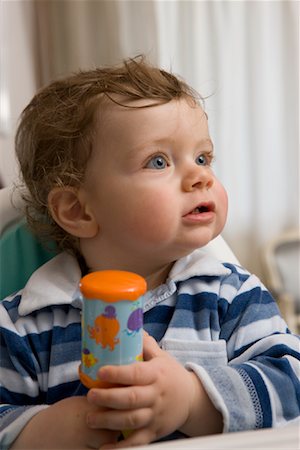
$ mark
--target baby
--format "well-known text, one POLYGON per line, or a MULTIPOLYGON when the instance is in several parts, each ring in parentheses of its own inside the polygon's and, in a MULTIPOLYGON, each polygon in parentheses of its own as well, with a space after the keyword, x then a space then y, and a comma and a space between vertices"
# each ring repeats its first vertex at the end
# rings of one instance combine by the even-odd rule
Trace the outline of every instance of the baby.
POLYGON ((80 72, 65 79, 54 82, 40 91, 23 112, 16 138, 16 150, 27 192, 26 203, 28 222, 39 235, 56 241, 59 254, 35 272, 22 291, 0 303, 1 347, 1 445, 13 449, 53 449, 122 448, 168 439, 284 425, 299 416, 299 339, 289 332, 272 297, 258 279, 239 266, 216 260, 201 249, 221 233, 226 221, 228 196, 212 170, 214 152, 201 97, 182 80, 172 74, 148 64, 142 56, 126 61, 120 66, 80 72), (99 379, 120 386, 107 389, 87 389, 80 383, 78 375, 81 353, 81 304, 78 298, 79 279, 86 273, 105 269, 125 270, 138 273, 145 278, 149 289, 144 299, 144 361, 126 366, 106 366, 99 370, 99 379), (133 430, 125 439, 120 439, 120 429, 133 430))

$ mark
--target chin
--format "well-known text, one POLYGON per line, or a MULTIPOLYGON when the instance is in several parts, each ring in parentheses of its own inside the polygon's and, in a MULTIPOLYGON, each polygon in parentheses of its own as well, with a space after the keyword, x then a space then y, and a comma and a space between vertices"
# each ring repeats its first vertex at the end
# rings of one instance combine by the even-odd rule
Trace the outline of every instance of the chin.
POLYGON ((181 252, 181 256, 179 256, 178 260, 181 257, 184 257, 190 254, 194 251, 198 249, 200 249, 206 246, 213 238, 208 240, 203 240, 192 246, 188 247, 187 247, 181 252))
POLYGON ((217 236, 217 234, 209 234, 209 236, 205 237, 200 238, 202 239, 194 240, 189 247, 188 244, 186 247, 188 251, 188 253, 190 253, 195 250, 199 248, 201 248, 205 246, 217 236))
POLYGON ((208 241, 204 243, 200 243, 197 245, 195 245, 190 247, 186 247, 179 250, 178 251, 175 256, 174 259, 174 261, 187 256, 193 252, 194 251, 205 246, 210 241, 208 241))

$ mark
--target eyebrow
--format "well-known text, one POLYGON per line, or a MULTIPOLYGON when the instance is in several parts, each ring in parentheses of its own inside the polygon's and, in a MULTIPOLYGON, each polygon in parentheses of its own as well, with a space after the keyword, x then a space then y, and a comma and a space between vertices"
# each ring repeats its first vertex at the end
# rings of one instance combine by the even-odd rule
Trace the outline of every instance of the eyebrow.
MULTIPOLYGON (((155 147, 163 144, 172 142, 176 142, 176 140, 171 137, 167 137, 167 138, 158 139, 151 141, 146 141, 142 143, 139 144, 130 150, 133 152, 140 151, 148 147, 149 146, 155 147)), ((210 149, 210 151, 214 151, 214 145, 211 139, 209 138, 205 138, 198 141, 196 141, 195 148, 203 148, 209 145, 210 149)))
POLYGON ((199 141, 198 141, 196 146, 198 147, 199 146, 206 146, 208 144, 212 149, 213 151, 214 149, 214 145, 211 139, 210 138, 206 138, 204 139, 203 139, 199 141))

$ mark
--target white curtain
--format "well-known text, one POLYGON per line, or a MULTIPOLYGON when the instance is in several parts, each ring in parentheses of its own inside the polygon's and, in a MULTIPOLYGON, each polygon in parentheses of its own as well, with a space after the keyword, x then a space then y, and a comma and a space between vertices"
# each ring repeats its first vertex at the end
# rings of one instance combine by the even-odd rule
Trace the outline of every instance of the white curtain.
POLYGON ((134 1, 96 0, 62 1, 36 0, 40 71, 40 84, 44 84, 54 77, 76 70, 103 64, 118 63, 122 58, 146 52, 150 60, 181 75, 203 95, 208 96, 206 107, 216 151, 215 171, 227 189, 230 201, 229 218, 223 234, 243 265, 261 276, 260 252, 267 240, 282 230, 299 225, 299 218, 298 85, 298 15, 299 3, 291 1, 190 1, 146 0, 134 1))
POLYGON ((261 276, 261 271, 259 255, 266 241, 284 229, 299 226, 299 120, 298 61, 299 47, 298 2, 280 1, 209 1, 205 2, 185 1, 174 2, 162 1, 156 3, 159 41, 159 55, 161 63, 181 74, 204 95, 212 95, 207 101, 207 110, 212 134, 216 149, 216 171, 229 193, 230 205, 228 223, 223 234, 244 265, 261 276))

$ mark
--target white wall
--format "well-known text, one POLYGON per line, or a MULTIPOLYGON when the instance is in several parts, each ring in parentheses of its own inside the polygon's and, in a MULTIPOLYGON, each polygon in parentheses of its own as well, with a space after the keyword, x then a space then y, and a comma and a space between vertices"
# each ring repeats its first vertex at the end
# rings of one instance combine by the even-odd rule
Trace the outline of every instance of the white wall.
MULTIPOLYGON (((8 119, 8 129, 6 130, 0 127, 0 178, 2 185, 9 185, 17 176, 18 171, 14 156, 14 137, 18 118, 23 109, 33 96, 37 88, 37 77, 35 55, 36 40, 33 31, 34 29, 35 13, 33 1, 1 1, 0 8, 0 17, 1 39, 0 45, 1 57, 1 86, 4 86, 8 93, 10 112, 8 119)), ((4 99, 2 90, 1 100, 2 108, 4 99)))

